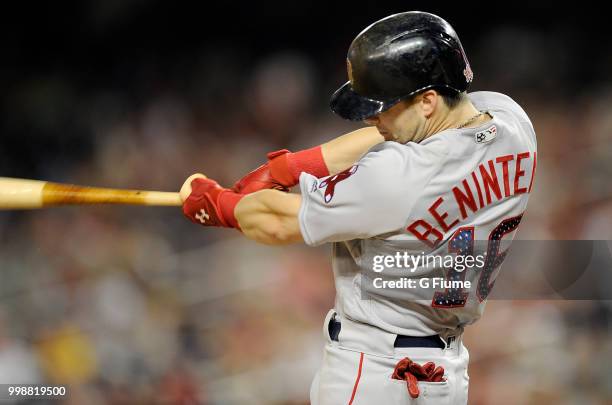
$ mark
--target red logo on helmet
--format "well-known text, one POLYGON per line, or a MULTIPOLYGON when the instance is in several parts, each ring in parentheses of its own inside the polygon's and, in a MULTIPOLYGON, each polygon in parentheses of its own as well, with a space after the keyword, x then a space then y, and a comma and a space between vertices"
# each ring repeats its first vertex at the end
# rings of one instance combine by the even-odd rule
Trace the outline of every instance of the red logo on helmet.
POLYGON ((336 185, 340 182, 345 180, 355 173, 357 171, 358 165, 355 165, 351 167, 328 178, 324 180, 319 184, 319 188, 325 188, 324 197, 325 202, 328 203, 331 201, 334 195, 336 185))

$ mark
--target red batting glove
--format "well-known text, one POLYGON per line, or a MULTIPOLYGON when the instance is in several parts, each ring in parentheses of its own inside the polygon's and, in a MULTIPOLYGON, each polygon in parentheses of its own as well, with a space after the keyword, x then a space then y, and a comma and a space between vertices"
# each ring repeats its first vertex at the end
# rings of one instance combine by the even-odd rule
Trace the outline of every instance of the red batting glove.
POLYGON ((282 176, 282 173, 288 171, 287 167, 286 158, 281 156, 291 153, 289 150, 284 149, 277 151, 271 152, 267 154, 268 162, 258 167, 239 180, 233 185, 232 190, 238 193, 247 194, 255 192, 264 189, 274 189, 287 192, 291 186, 292 180, 290 176, 282 176), (273 160, 276 161, 275 166, 282 166, 275 170, 280 178, 278 179, 273 176, 270 165, 273 160))
POLYGON ((391 378, 399 380, 406 380, 408 392, 412 398, 418 398, 420 391, 418 385, 418 381, 437 382, 441 382, 445 381, 444 376, 444 368, 441 366, 436 367, 434 362, 428 362, 423 365, 414 362, 407 357, 397 363, 391 378))
POLYGON ((329 171, 324 161, 321 149, 321 145, 313 148, 293 153, 285 149, 268 153, 268 162, 254 170, 236 182, 232 188, 233 191, 243 194, 247 194, 264 189, 275 189, 283 191, 287 191, 299 182, 299 177, 302 172, 306 172, 313 175, 318 178, 329 175, 329 171))
POLYGON ((216 181, 206 178, 195 178, 191 183, 192 190, 190 194, 183 204, 183 214, 194 223, 206 226, 230 227, 240 229, 239 225, 234 215, 234 209, 237 204, 244 195, 235 193, 228 189, 222 188, 216 181))

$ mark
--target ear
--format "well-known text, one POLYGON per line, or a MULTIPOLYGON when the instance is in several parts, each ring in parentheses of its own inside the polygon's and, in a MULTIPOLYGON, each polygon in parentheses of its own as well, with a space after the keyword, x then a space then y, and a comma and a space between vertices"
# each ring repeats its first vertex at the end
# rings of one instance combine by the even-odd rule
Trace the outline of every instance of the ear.
POLYGON ((430 118, 436 109, 439 102, 440 102, 438 93, 433 90, 428 90, 420 94, 421 98, 420 102, 423 113, 426 118, 430 118))

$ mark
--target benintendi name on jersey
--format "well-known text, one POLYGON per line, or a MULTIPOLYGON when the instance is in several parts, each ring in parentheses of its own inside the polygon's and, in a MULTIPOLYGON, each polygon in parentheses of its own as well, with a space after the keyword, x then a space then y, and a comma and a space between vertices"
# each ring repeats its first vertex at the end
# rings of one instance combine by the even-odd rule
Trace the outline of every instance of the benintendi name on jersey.
POLYGON ((460 217, 449 218, 449 211, 452 207, 452 202, 445 208, 446 201, 441 195, 430 205, 427 211, 434 221, 426 217, 415 220, 406 229, 430 247, 435 247, 444 240, 444 235, 460 222, 466 220, 470 214, 468 210, 473 214, 494 203, 516 195, 531 193, 537 162, 536 152, 525 151, 521 153, 500 156, 482 163, 458 184, 452 187, 454 204, 460 213, 460 217), (531 176, 525 177, 526 172, 524 169, 529 162, 532 166, 531 176))
POLYGON ((421 278, 417 279, 411 278, 403 278, 392 280, 386 280, 381 277, 373 279, 373 286, 377 289, 383 289, 387 288, 394 289, 405 289, 420 288, 425 289, 430 288, 439 289, 437 288, 454 289, 467 289, 471 288, 471 282, 468 280, 447 280, 441 277, 427 278, 421 278))

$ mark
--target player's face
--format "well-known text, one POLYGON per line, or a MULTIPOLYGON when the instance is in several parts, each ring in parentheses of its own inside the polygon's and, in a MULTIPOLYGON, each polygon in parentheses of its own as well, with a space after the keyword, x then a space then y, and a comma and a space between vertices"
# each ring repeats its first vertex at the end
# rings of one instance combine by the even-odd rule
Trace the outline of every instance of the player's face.
POLYGON ((375 125, 385 140, 403 143, 410 141, 418 141, 422 139, 422 135, 425 118, 419 108, 419 103, 412 99, 399 102, 389 109, 364 121, 369 125, 375 125))

